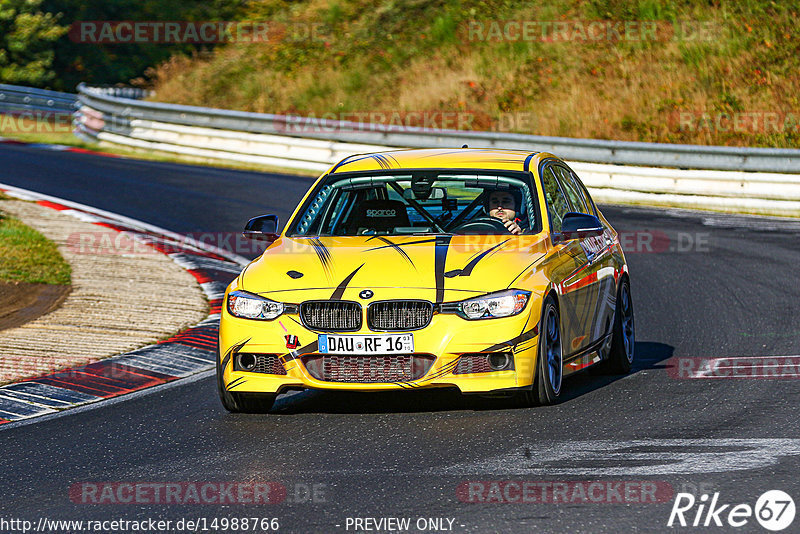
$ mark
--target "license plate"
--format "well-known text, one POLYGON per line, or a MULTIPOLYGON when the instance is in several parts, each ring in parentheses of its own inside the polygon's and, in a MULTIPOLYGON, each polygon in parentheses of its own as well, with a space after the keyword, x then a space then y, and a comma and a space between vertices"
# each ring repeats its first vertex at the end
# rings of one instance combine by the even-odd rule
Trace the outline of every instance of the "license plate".
POLYGON ((354 335, 342 335, 320 334, 318 338, 318 351, 322 354, 352 354, 374 355, 403 353, 410 353, 414 352, 413 334, 354 335))

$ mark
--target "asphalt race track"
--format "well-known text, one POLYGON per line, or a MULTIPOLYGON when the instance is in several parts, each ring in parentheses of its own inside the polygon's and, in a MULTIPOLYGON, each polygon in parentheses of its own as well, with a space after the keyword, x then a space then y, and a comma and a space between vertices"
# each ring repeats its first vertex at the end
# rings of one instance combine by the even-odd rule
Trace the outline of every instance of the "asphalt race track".
MULTIPOLYGON (((752 516, 741 529, 728 526, 728 512, 738 503, 752 506, 766 490, 781 490, 800 499, 800 447, 798 358, 756 358, 800 355, 800 222, 661 209, 605 207, 604 214, 626 237, 637 325, 635 372, 625 377, 580 376, 566 382, 566 399, 555 407, 516 409, 503 400, 465 397, 447 391, 368 394, 306 392, 280 397, 271 415, 230 415, 218 403, 213 376, 51 419, 1 430, 0 518, 63 520, 205 520, 208 533, 214 518, 277 518, 282 532, 387 532, 371 522, 356 523, 354 518, 410 518, 409 531, 498 532, 643 532, 720 531, 711 527, 685 527, 666 527, 677 492, 691 493, 699 502, 684 515, 691 525, 703 495, 718 494, 718 506, 730 504, 719 516, 727 531, 766 532, 752 516), (85 490, 106 483, 142 483, 271 482, 279 504, 92 504, 85 490), (528 502, 516 502, 523 481, 536 488, 528 502), (716 371, 697 362, 718 357, 716 371)), ((301 177, 137 161, 3 144, 0 148, 0 182, 68 199, 139 219, 179 232, 238 232, 250 216, 276 212, 283 222, 312 181, 301 177)), ((800 532, 799 518, 785 532, 800 532)))

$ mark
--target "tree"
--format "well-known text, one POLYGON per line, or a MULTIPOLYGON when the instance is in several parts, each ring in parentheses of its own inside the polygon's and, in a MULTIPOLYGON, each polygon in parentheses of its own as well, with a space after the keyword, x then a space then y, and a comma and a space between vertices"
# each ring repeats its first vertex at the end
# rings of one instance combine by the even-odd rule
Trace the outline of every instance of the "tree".
POLYGON ((68 31, 68 27, 58 25, 59 14, 45 13, 40 10, 41 0, 0 0, 0 82, 45 87, 55 76, 53 65, 55 41, 68 31))
MULTIPOLYGON (((72 92, 80 81, 90 85, 127 84, 133 79, 142 76, 148 68, 156 66, 176 54, 191 54, 214 46, 182 43, 140 43, 98 44, 82 42, 71 39, 69 35, 63 35, 56 44, 53 67, 59 77, 53 82, 55 89, 72 92)), ((88 21, 214 21, 238 20, 245 12, 246 0, 127 0, 43 0, 42 11, 63 14, 63 20, 73 25, 88 21)))

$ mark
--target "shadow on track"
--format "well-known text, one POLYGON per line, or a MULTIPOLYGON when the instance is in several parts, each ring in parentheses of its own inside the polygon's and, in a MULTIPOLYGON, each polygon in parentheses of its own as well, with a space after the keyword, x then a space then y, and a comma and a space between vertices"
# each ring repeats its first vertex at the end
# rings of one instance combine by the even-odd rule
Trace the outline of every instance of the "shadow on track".
POLYGON ((590 372, 581 373, 565 380, 566 389, 562 392, 561 404, 580 397, 588 393, 607 386, 619 380, 643 370, 654 369, 663 369, 667 366, 661 363, 672 357, 675 348, 666 344, 655 342, 635 342, 635 355, 632 371, 627 375, 595 375, 590 372))
MULTIPOLYGON (((289 415, 312 413, 358 414, 434 412, 470 410, 474 411, 515 409, 515 400, 507 398, 486 397, 475 395, 462 395, 455 387, 412 391, 363 392, 311 390, 279 396, 272 410, 272 414, 289 415)), ((560 404, 567 403, 586 394, 609 385, 629 375, 594 375, 587 373, 582 373, 566 379, 560 404)), ((634 366, 631 374, 647 369, 658 369, 666 367, 660 363, 670 358, 674 350, 672 346, 655 342, 636 342, 634 366)))

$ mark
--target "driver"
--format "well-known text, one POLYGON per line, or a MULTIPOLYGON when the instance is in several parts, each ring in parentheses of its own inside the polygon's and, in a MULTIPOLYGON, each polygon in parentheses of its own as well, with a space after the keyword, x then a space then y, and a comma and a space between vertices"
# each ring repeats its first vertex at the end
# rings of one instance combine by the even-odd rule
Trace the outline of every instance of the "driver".
POLYGON ((523 234, 523 229, 519 226, 520 219, 516 217, 518 209, 521 204, 521 197, 517 191, 507 190, 485 190, 485 198, 484 207, 489 216, 501 220, 511 234, 518 235, 523 234))

